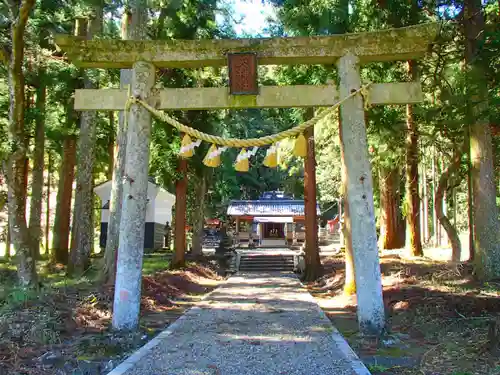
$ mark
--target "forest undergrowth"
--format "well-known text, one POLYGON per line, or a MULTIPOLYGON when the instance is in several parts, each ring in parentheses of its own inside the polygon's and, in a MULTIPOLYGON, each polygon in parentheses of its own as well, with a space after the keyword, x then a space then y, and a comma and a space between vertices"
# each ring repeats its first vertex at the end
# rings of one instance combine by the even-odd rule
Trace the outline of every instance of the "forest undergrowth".
POLYGON ((41 290, 29 292, 16 288, 16 273, 13 267, 5 263, 0 265, 0 347, 0 375, 36 375, 40 374, 49 375, 97 375, 109 372, 125 356, 144 344, 153 336, 170 324, 205 294, 216 287, 221 279, 208 263, 189 263, 185 269, 174 271, 168 270, 169 261, 159 257, 145 258, 141 303, 140 329, 134 333, 117 333, 110 330, 114 288, 100 284, 92 268, 84 277, 75 280, 66 278, 64 266, 40 264, 41 290))
POLYGON ((464 263, 453 265, 424 258, 408 260, 398 255, 381 255, 381 265, 384 301, 388 318, 388 328, 386 336, 375 340, 358 335, 356 315, 356 296, 347 297, 343 295, 344 273, 343 257, 332 257, 323 261, 327 274, 317 282, 309 285, 309 289, 317 298, 325 312, 373 374, 404 375, 451 374, 456 375, 487 375, 500 374, 500 358, 498 350, 498 337, 494 337, 500 320, 500 281, 481 283, 474 280, 471 265, 464 263))

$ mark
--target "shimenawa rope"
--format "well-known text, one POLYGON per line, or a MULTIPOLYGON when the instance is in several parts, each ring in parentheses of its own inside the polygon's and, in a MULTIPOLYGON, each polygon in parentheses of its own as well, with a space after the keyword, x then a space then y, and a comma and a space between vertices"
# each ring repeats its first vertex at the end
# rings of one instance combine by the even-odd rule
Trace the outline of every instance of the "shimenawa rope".
POLYGON ((163 112, 156 109, 143 100, 134 97, 130 95, 125 106, 125 121, 127 121, 127 113, 130 109, 131 105, 135 103, 141 105, 159 119, 169 124, 183 133, 202 141, 221 146, 240 148, 259 147, 272 144, 284 139, 294 137, 300 134, 309 127, 313 126, 318 122, 334 112, 334 110, 344 102, 359 93, 363 95, 365 99, 365 109, 369 104, 368 95, 369 91, 368 89, 371 83, 368 83, 336 103, 331 107, 323 111, 313 118, 305 122, 290 129, 274 134, 258 138, 243 139, 233 138, 225 138, 205 133, 181 123, 172 117, 163 112))

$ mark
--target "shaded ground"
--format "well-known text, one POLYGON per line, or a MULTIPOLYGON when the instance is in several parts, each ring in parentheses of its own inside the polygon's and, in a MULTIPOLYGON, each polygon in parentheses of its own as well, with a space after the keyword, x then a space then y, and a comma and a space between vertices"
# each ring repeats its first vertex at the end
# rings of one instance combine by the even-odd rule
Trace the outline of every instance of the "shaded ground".
POLYGON ((356 297, 343 297, 344 265, 342 257, 332 257, 324 261, 328 274, 320 282, 309 285, 310 290, 318 299, 322 307, 337 328, 341 331, 369 368, 373 374, 403 374, 407 375, 444 374, 464 375, 483 374, 500 374, 500 353, 492 351, 489 331, 493 326, 493 322, 500 317, 500 281, 482 284, 473 280, 471 266, 464 264, 454 267, 449 266, 442 262, 422 259, 418 260, 404 260, 395 254, 381 257, 381 267, 383 276, 384 298, 389 324, 387 337, 379 341, 362 338, 357 334, 356 307, 356 297))
POLYGON ((221 280, 208 264, 191 264, 183 271, 167 271, 168 262, 160 257, 145 258, 141 310, 141 328, 138 333, 121 335, 110 331, 111 311, 113 296, 113 287, 103 286, 96 282, 92 271, 85 277, 79 280, 68 280, 63 277, 64 271, 61 267, 43 268, 43 287, 39 293, 28 294, 12 286, 15 281, 15 269, 4 264, 0 268, 0 362, 0 374, 59 375, 71 374, 78 375, 96 375, 106 373, 118 364, 123 357, 142 345, 158 332, 167 326, 201 298, 207 292, 215 288, 221 280))

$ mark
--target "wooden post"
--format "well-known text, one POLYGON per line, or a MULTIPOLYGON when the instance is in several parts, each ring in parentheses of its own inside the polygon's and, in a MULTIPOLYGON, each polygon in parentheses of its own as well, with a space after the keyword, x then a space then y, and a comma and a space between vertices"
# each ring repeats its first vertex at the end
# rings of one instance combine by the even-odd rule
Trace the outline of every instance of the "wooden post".
MULTIPOLYGON (((137 329, 139 317, 141 290, 142 266, 144 243, 144 234, 147 198, 149 159, 149 148, 151 133, 151 114, 139 104, 132 104, 128 119, 126 160, 123 191, 123 203, 119 242, 113 313, 113 329, 126 330, 137 329)), ((155 67, 151 63, 139 61, 133 65, 131 88, 133 96, 146 101, 150 96, 155 82, 155 67)))
MULTIPOLYGON (((341 145, 344 156, 347 180, 346 187, 347 204, 351 221, 351 235, 355 269, 356 289, 358 305, 357 312, 360 331, 365 334, 381 334, 385 326, 385 315, 382 294, 381 275, 379 262, 373 198, 373 186, 368 153, 365 119, 363 100, 359 94, 343 103, 341 109, 341 145)), ((349 53, 339 59, 337 64, 340 78, 340 89, 341 97, 345 97, 361 87, 361 82, 359 72, 359 57, 349 53)))

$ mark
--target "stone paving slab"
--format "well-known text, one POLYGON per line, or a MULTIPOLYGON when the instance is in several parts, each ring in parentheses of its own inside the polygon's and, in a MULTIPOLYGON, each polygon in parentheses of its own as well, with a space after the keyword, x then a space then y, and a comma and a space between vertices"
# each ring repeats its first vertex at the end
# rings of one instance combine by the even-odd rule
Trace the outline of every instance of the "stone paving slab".
POLYGON ((281 374, 292 375, 370 375, 368 371, 322 311, 314 299, 303 287, 293 273, 249 273, 235 275, 212 293, 196 307, 187 312, 167 329, 107 375, 276 375, 281 374))

